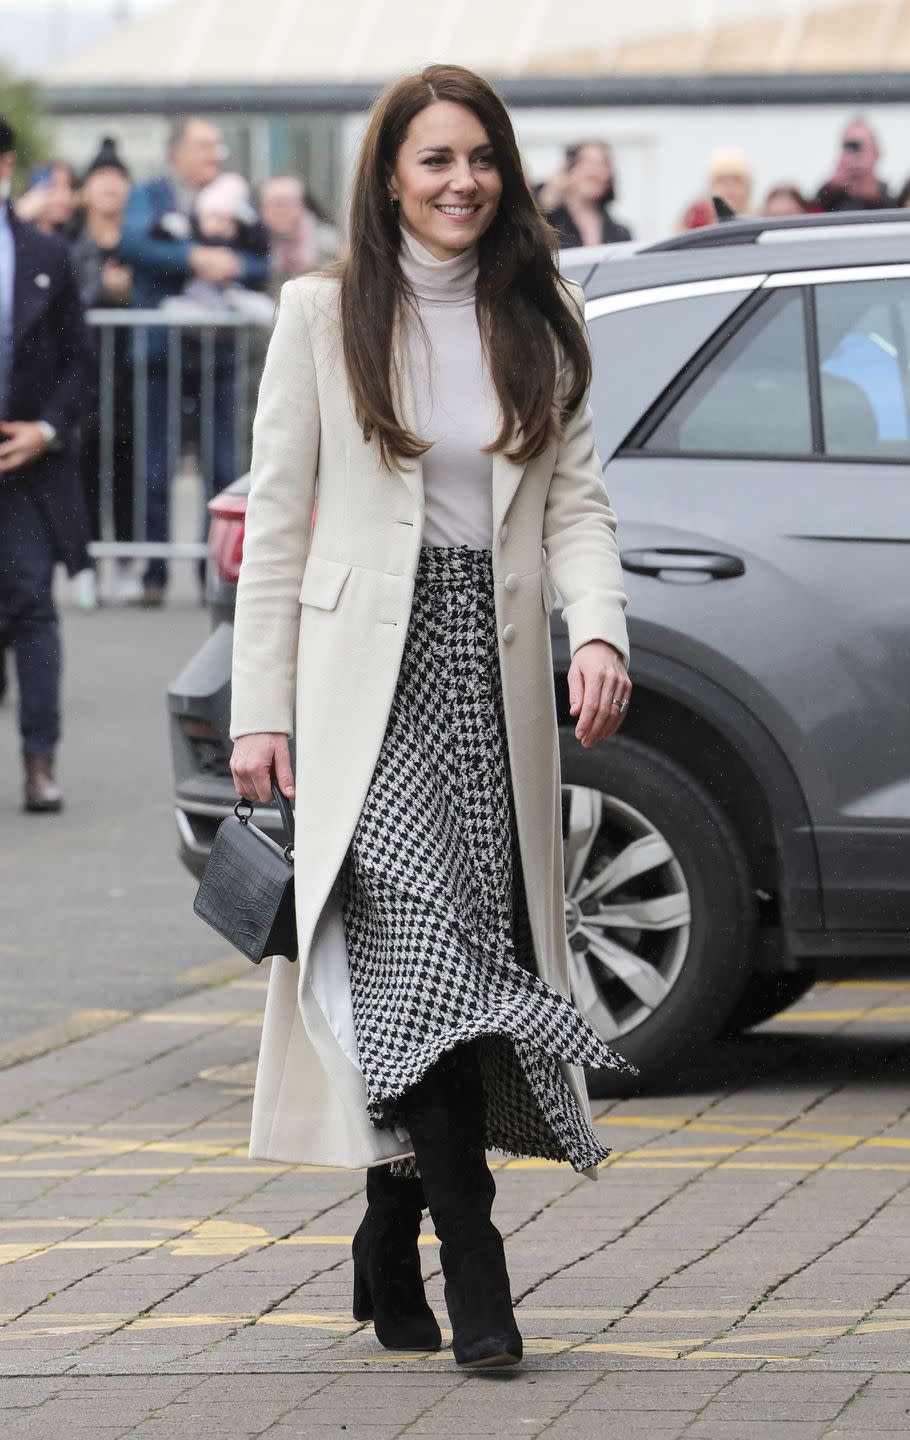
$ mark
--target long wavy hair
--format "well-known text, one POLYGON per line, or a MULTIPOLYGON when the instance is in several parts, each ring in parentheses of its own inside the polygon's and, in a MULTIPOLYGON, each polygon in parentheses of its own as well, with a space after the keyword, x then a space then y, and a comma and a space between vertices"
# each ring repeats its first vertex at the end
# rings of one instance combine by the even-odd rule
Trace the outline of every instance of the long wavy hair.
POLYGON ((398 209, 390 204, 389 185, 400 149, 414 116, 436 101, 452 101, 471 109, 485 129, 503 185, 496 216, 478 242, 477 314, 487 361, 501 410, 502 424, 489 452, 507 452, 512 460, 522 464, 540 454, 561 433, 565 420, 581 403, 590 382, 591 366, 584 326, 554 263, 555 235, 538 211, 525 179, 512 125, 502 99, 486 81, 466 68, 450 65, 434 65, 394 83, 373 108, 359 157, 351 200, 349 255, 338 268, 344 357, 355 412, 366 441, 377 438, 383 463, 388 467, 419 457, 430 447, 410 431, 395 410, 398 377, 394 374, 393 337, 399 318, 414 300, 399 265, 400 226, 398 209), (564 370, 568 382, 558 408, 555 402, 558 375, 564 370))

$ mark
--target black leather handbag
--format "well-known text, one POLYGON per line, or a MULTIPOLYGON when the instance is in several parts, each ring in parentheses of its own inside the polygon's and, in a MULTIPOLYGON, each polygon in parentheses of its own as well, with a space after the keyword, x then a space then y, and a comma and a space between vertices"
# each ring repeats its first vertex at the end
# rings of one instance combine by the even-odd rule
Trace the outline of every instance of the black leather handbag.
POLYGON ((194 903, 194 912, 254 963, 259 964, 265 956, 282 955, 293 961, 297 956, 293 858, 294 826, 292 806, 274 782, 271 789, 282 818, 286 839, 284 848, 250 822, 254 806, 242 798, 234 807, 234 814, 224 819, 218 827, 194 903))

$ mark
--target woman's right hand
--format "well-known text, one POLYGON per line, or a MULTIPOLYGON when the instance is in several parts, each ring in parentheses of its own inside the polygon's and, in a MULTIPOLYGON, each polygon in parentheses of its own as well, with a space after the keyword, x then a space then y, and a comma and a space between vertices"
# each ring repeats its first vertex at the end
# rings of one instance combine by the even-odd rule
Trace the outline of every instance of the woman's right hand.
POLYGON ((249 734, 238 737, 233 748, 230 765, 235 788, 242 797, 253 803, 266 803, 272 800, 272 783, 273 775, 283 794, 293 800, 295 792, 287 735, 283 733, 267 732, 249 734))
POLYGON ((14 203, 13 208, 17 218, 25 222, 38 225, 44 217, 50 200, 50 183, 46 181, 40 181, 22 194, 14 203))

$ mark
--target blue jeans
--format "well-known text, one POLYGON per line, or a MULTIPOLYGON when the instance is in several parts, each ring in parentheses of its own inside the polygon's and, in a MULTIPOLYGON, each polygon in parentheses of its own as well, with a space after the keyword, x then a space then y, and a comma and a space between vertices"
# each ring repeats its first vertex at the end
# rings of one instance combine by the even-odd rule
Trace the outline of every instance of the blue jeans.
POLYGON ((0 481, 0 609, 7 620, 10 642, 15 653, 19 693, 19 721, 23 754, 53 757, 60 733, 59 711, 61 654, 58 620, 52 596, 52 582, 55 559, 53 540, 43 511, 21 480, 10 474, 0 481))
MULTIPOLYGON (((146 517, 147 537, 151 542, 169 540, 171 476, 169 472, 167 394, 167 368, 165 363, 153 361, 149 364, 147 386, 147 504, 146 517)), ((234 434, 235 414, 235 369, 232 350, 215 345, 214 401, 210 432, 205 438, 211 458, 210 472, 203 475, 206 498, 210 498, 236 479, 234 434)), ((197 407, 193 420, 193 433, 200 450, 200 461, 206 447, 201 433, 202 417, 198 410, 200 389, 198 371, 186 365, 181 378, 181 422, 183 399, 192 399, 197 407)), ((167 579, 167 563, 163 560, 149 560, 144 577, 145 585, 165 586, 167 579)))

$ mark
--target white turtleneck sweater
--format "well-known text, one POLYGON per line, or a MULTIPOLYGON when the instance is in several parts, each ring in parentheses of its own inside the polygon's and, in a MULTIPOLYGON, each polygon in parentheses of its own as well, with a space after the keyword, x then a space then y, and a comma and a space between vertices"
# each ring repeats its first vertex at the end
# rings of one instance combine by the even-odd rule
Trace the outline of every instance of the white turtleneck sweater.
POLYGON ((429 546, 464 545, 482 550, 492 547, 492 457, 482 451, 495 437, 499 427, 499 407, 484 356, 475 309, 477 265, 476 246, 448 261, 439 261, 409 233, 402 230, 401 268, 415 295, 421 324, 409 313, 407 319, 408 355, 418 437, 432 444, 422 458, 426 517, 422 542, 429 546))

